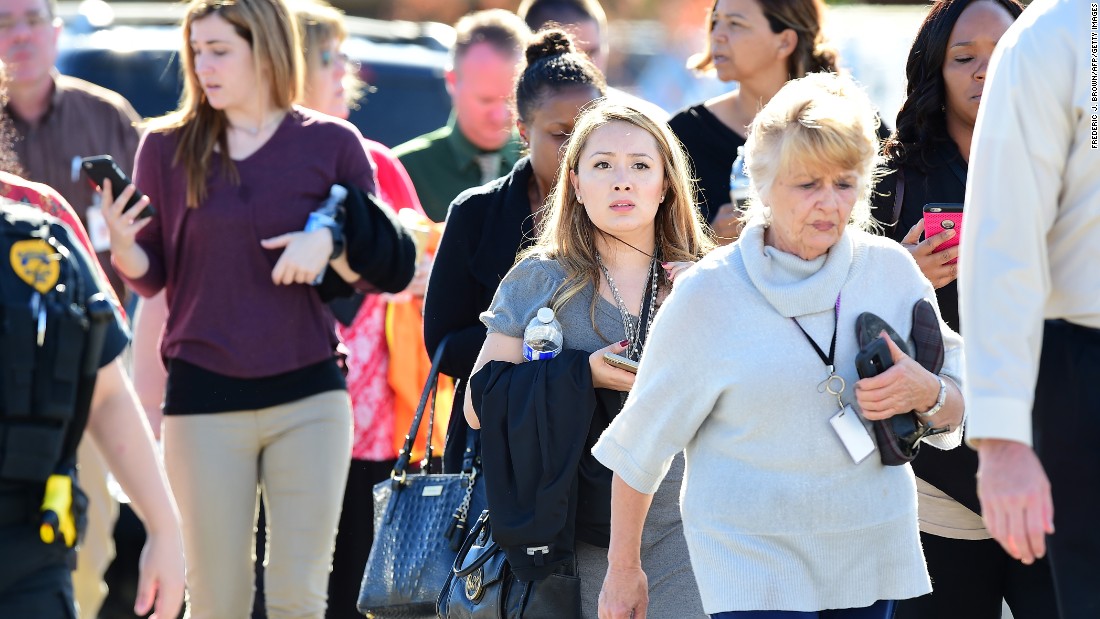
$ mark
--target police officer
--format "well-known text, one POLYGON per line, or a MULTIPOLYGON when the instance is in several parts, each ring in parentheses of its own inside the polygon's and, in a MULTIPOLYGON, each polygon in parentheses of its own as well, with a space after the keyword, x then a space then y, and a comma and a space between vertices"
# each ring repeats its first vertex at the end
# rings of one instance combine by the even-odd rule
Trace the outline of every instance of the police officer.
POLYGON ((83 498, 78 483, 76 448, 86 427, 145 523, 148 537, 142 556, 135 612, 142 616, 155 608, 155 618, 172 619, 178 614, 183 598, 184 564, 178 513, 154 447, 151 433, 118 357, 128 342, 128 333, 85 251, 64 224, 33 206, 4 200, 0 205, 0 339, 0 558, 0 617, 75 618, 71 575, 79 533, 83 498))

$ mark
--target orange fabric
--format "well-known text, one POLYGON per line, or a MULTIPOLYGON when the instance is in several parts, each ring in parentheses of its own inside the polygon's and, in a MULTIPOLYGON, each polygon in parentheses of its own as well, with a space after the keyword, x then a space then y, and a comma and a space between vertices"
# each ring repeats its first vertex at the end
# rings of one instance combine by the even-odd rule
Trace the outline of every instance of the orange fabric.
MULTIPOLYGON (((402 449, 431 368, 431 358, 426 354, 423 336, 423 299, 409 296, 403 300, 400 295, 388 306, 386 318, 386 333, 390 359, 388 381, 394 392, 394 450, 402 449)), ((454 397, 454 383, 450 377, 440 375, 434 413, 434 425, 432 443, 434 457, 442 456, 445 436, 454 397)), ((434 223, 421 215, 414 221, 408 211, 402 211, 402 221, 412 228, 420 250, 430 256, 434 255, 443 231, 443 223, 434 223)), ((421 423, 411 456, 412 461, 423 459, 425 453, 428 419, 426 415, 421 423)))

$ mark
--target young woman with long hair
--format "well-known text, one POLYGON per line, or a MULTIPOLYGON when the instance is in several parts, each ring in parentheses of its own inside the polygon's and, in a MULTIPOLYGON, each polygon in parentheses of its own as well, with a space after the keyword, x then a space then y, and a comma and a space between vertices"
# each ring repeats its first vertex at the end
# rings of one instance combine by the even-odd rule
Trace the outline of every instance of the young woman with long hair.
MULTIPOLYGON (((501 451, 515 454, 528 449, 558 452, 555 436, 572 448, 584 446, 576 455, 576 491, 561 500, 576 501, 575 519, 563 525, 577 537, 560 559, 575 556, 581 583, 581 617, 596 617, 599 588, 607 569, 607 545, 610 538, 610 471, 598 464, 587 450, 619 410, 635 376, 604 361, 607 352, 646 362, 643 352, 653 317, 678 275, 713 247, 697 211, 685 154, 668 128, 635 109, 604 99, 581 115, 567 145, 536 243, 528 249, 500 284, 490 308, 481 317, 489 332, 477 360, 467 398, 466 417, 472 426, 481 427, 487 496, 496 531, 517 510, 532 509, 527 505, 497 501, 496 474, 502 466, 501 451), (530 404, 550 412, 557 430, 529 445, 505 430, 523 406, 485 383, 500 384, 509 372, 515 394, 520 391, 516 382, 532 379, 530 404), (564 350, 554 359, 524 363, 522 336, 527 323, 544 307, 552 308, 563 329, 564 350)), ((704 617, 678 516, 679 480, 684 470, 681 457, 654 500, 641 555, 652 577, 650 618, 704 617)))
MULTIPOLYGON (((131 286, 146 297, 165 289, 169 315, 160 351, 168 370, 162 434, 166 468, 181 510, 191 617, 247 617, 252 604, 255 521, 261 487, 265 504, 268 539, 264 580, 268 617, 323 617, 328 577, 351 445, 351 421, 347 391, 334 354, 336 339, 333 321, 320 292, 334 276, 328 272, 321 288, 310 285, 327 268, 349 283, 359 278, 349 267, 336 230, 303 231, 309 217, 337 183, 374 190, 374 172, 357 131, 346 122, 293 105, 301 93, 302 65, 296 22, 282 0, 191 1, 182 26, 184 89, 179 110, 151 122, 138 153, 133 184, 148 196, 126 211, 130 187, 114 202, 103 187, 114 262, 131 286), (150 202, 157 208, 154 217, 137 221, 134 214, 150 202)), ((381 289, 399 290, 409 280, 380 272, 370 282, 381 289)))

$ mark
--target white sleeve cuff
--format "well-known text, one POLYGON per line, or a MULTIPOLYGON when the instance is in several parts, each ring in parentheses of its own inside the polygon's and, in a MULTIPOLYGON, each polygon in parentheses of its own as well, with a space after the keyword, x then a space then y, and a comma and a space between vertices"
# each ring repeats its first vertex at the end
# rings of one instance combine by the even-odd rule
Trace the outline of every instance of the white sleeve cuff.
POLYGON ((1032 402, 1012 398, 998 397, 976 397, 966 402, 966 437, 968 442, 979 439, 999 439, 1015 441, 1032 446, 1032 402))
POLYGON ((605 432, 594 446, 592 452, 597 460, 617 474, 632 488, 641 493, 651 495, 656 492, 671 463, 671 459, 665 463, 660 474, 654 475, 647 472, 637 463, 628 450, 612 438, 605 432))

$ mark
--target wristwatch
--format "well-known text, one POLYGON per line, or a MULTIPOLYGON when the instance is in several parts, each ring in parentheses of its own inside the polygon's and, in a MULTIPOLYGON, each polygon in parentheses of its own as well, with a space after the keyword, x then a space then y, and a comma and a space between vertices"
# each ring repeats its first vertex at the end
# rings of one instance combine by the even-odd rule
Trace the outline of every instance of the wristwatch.
POLYGON ((916 415, 923 418, 928 418, 933 416, 941 410, 945 402, 947 390, 946 383, 941 376, 936 376, 936 378, 939 383, 939 390, 936 402, 928 411, 922 412, 916 412, 916 415))

